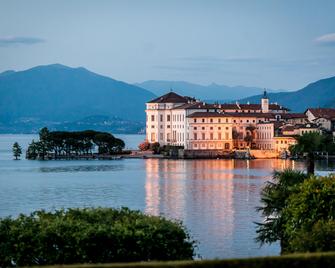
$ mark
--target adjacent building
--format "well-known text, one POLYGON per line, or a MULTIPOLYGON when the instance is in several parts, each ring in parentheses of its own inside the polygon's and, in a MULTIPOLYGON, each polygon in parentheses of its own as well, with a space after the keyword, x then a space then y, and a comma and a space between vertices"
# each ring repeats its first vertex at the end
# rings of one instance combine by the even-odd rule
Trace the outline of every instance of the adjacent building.
POLYGON ((259 104, 241 104, 237 102, 232 104, 209 104, 193 98, 179 95, 172 91, 164 95, 146 103, 146 138, 151 143, 158 143, 162 146, 169 145, 182 147, 187 150, 229 151, 251 149, 273 151, 279 153, 288 151, 289 146, 295 144, 295 136, 314 131, 320 132, 320 126, 326 129, 333 129, 335 120, 335 110, 332 109, 321 112, 317 109, 309 109, 304 113, 292 113, 286 108, 276 103, 270 103, 265 91, 259 104), (330 110, 334 111, 333 115, 330 110))

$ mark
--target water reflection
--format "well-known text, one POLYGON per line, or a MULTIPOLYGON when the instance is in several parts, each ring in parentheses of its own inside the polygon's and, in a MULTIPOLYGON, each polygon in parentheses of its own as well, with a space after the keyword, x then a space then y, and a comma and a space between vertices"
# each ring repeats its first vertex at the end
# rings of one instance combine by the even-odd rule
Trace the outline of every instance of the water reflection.
POLYGON ((279 170, 286 168, 303 168, 304 164, 285 160, 253 160, 249 161, 237 160, 195 160, 189 161, 147 159, 146 164, 146 180, 145 185, 146 203, 145 212, 150 214, 157 215, 163 214, 171 218, 183 220, 197 240, 207 242, 199 245, 199 252, 207 257, 214 257, 223 256, 228 257, 264 255, 268 253, 277 254, 279 250, 278 245, 262 251, 254 241, 255 233, 255 226, 253 222, 261 220, 255 209, 259 202, 259 193, 265 182, 271 178, 271 174, 274 169, 279 170))
POLYGON ((46 173, 51 173, 70 172, 70 173, 77 172, 98 172, 115 171, 119 171, 123 169, 123 165, 75 165, 71 166, 66 166, 46 167, 41 167, 39 168, 39 172, 46 173))

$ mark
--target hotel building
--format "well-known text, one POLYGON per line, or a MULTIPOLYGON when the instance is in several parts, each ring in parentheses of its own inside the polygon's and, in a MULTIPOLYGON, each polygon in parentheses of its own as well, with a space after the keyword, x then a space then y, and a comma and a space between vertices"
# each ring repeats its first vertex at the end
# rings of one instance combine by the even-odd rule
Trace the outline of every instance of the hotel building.
POLYGON ((306 114, 289 113, 288 109, 277 104, 270 104, 265 91, 260 104, 210 104, 188 97, 181 96, 172 91, 162 96, 152 100, 146 103, 146 138, 148 142, 153 143, 157 142, 162 146, 167 145, 180 146, 187 150, 206 150, 229 151, 244 149, 253 149, 274 151, 278 152, 287 151, 289 146, 295 143, 294 135, 299 135, 305 131, 308 118, 306 114), (293 135, 284 135, 281 130, 289 127, 292 126, 295 130, 293 135))

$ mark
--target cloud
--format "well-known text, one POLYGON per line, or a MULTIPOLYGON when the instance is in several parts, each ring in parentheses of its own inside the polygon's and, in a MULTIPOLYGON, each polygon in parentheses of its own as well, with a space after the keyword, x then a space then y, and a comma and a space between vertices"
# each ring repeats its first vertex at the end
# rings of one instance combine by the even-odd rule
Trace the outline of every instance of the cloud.
POLYGON ((31 45, 45 42, 45 40, 40 38, 32 37, 13 36, 9 36, 11 37, 0 37, 0 46, 10 46, 19 44, 26 45, 31 45))
POLYGON ((334 45, 335 47, 335 33, 331 33, 329 34, 323 35, 315 39, 317 40, 315 40, 318 44, 325 45, 332 45, 330 46, 334 45))

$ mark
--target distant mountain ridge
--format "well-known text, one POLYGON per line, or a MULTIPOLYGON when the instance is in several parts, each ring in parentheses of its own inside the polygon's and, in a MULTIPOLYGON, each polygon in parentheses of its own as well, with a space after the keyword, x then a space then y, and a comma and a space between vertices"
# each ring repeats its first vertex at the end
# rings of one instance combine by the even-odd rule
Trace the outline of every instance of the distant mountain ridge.
MULTIPOLYGON (((254 95, 261 94, 265 89, 257 87, 237 86, 232 87, 224 85, 220 85, 213 83, 206 86, 187 82, 183 81, 168 81, 154 80, 150 80, 140 83, 133 84, 135 85, 141 87, 150 91, 158 96, 162 95, 171 90, 172 90, 184 96, 189 96, 197 98, 202 100, 221 101, 230 101, 243 98, 254 95)), ((268 92, 277 92, 280 90, 273 90, 269 89, 268 92)))
MULTIPOLYGON (((204 86, 183 82, 159 81, 149 81, 133 85, 94 73, 82 67, 73 68, 58 64, 39 66, 23 71, 7 71, 0 73, 0 133, 26 133, 37 132, 40 127, 47 126, 54 130, 59 129, 70 129, 97 128, 103 131, 115 131, 119 133, 135 133, 142 132, 145 128, 145 103, 172 90, 181 95, 194 97, 198 99, 225 102, 232 102, 232 96, 244 96, 235 98, 242 103, 259 103, 262 95, 263 89, 255 87, 229 87, 221 85, 212 84, 208 86, 204 86), (246 98, 245 95, 255 95, 246 98)), ((297 91, 283 92, 274 92, 268 91, 268 95, 272 103, 276 102, 295 111, 303 111, 309 107, 335 107, 335 76, 314 82, 297 91)))
POLYGON ((23 71, 16 72, 12 71, 8 71, 0 74, 0 122, 8 122, 17 120, 20 118, 34 118, 38 120, 51 121, 72 121, 79 120, 85 117, 100 114, 108 116, 117 116, 124 119, 139 121, 144 121, 145 117, 145 102, 150 99, 155 98, 154 94, 142 88, 119 81, 113 79, 108 77, 99 75, 81 67, 77 68, 73 68, 58 64, 39 66, 23 71))
MULTIPOLYGON (((319 80, 315 82, 309 84, 305 87, 299 90, 292 92, 269 93, 268 95, 269 99, 272 103, 276 102, 296 112, 304 112, 307 108, 312 107, 320 107, 331 108, 335 107, 335 76, 328 78, 319 80)), ((250 102, 251 103, 259 103, 262 95, 258 95, 238 100, 242 103, 250 102)))

